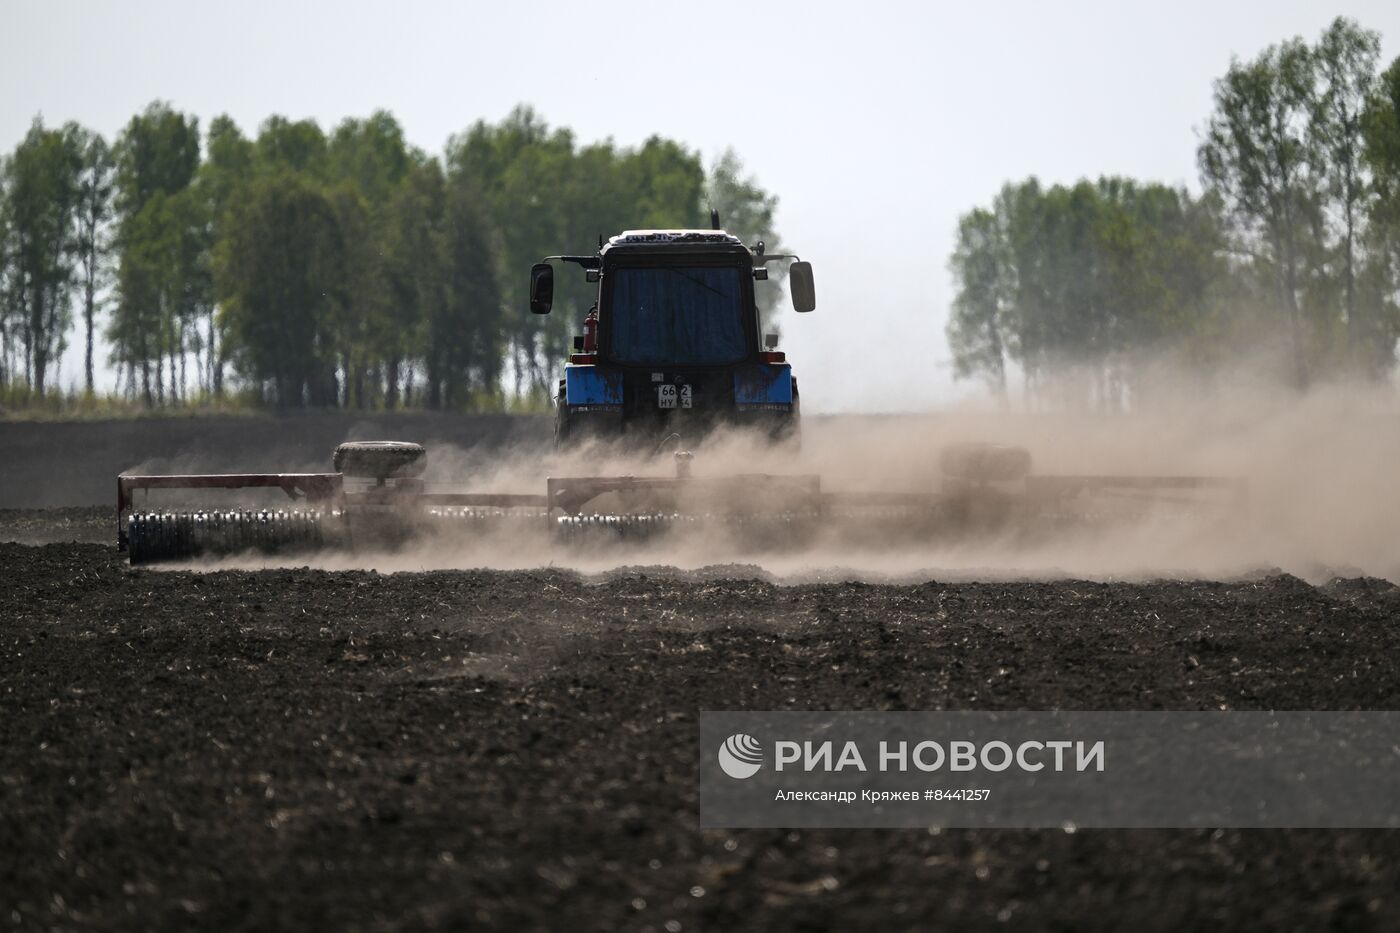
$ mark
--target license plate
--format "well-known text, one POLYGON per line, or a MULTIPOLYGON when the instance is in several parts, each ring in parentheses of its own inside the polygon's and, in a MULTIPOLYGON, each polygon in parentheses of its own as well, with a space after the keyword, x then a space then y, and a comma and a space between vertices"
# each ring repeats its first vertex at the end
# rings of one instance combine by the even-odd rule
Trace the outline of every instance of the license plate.
POLYGON ((692 387, 688 385, 674 385, 666 384, 657 387, 659 408, 666 409, 684 408, 688 409, 692 407, 692 387))

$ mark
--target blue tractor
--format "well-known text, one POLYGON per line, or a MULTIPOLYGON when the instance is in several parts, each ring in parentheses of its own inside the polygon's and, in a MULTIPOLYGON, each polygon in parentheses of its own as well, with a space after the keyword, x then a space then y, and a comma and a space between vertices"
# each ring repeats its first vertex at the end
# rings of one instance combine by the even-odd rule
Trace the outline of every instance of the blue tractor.
POLYGON ((795 311, 810 312, 816 305, 811 265, 791 255, 767 254, 761 241, 751 248, 719 227, 718 215, 713 213, 711 230, 639 230, 615 235, 589 256, 551 256, 531 267, 530 308, 536 314, 549 314, 554 298, 554 261, 578 264, 597 289, 596 302, 584 322, 557 388, 555 443, 563 447, 585 439, 683 437, 689 442, 722 425, 753 429, 781 441, 798 441, 800 409, 797 381, 773 334, 763 335, 755 295, 756 284, 768 281, 769 263, 788 262, 788 281, 795 311))

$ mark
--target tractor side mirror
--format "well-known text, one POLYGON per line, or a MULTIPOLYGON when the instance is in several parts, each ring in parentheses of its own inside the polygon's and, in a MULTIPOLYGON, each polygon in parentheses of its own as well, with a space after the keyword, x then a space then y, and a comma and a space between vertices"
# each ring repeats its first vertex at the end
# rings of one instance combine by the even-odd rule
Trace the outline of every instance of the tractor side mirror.
POLYGON ((530 310, 536 314, 548 314, 552 307, 554 289, 553 268, 547 261, 532 265, 530 276, 530 310))
POLYGON ((810 263, 805 261, 794 261, 789 268, 788 282, 794 308, 797 312, 802 313, 810 312, 815 309, 815 290, 812 267, 810 263))

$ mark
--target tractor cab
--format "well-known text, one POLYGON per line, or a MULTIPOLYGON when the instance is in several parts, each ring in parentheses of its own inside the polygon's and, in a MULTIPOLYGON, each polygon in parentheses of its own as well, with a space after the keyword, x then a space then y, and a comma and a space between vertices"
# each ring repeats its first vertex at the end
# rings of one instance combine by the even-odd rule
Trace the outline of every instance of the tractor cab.
POLYGON ((597 284, 596 300, 576 338, 556 394, 556 444, 565 444, 587 437, 654 436, 676 433, 689 440, 721 424, 753 428, 778 439, 796 438, 800 411, 796 380, 783 352, 776 350, 776 335, 762 335, 755 290, 766 286, 769 263, 787 262, 794 309, 803 313, 815 307, 812 267, 795 256, 766 254, 762 242, 751 248, 717 226, 713 230, 632 230, 610 238, 593 256, 553 256, 531 268, 531 311, 549 314, 553 299, 553 260, 581 265, 588 282, 597 284))

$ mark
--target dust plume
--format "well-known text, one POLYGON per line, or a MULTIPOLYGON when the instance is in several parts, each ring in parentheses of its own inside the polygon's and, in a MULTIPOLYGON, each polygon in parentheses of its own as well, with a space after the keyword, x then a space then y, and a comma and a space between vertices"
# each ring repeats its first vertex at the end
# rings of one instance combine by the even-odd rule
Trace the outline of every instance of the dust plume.
MULTIPOLYGON (((1107 524, 1059 523, 1031 534, 1017 524, 968 536, 932 528, 917 536, 883 534, 884 511, 852 526, 833 521, 801 541, 756 543, 741 530, 683 526, 660 538, 626 546, 560 547, 544 520, 519 520, 488 528, 455 529, 449 522, 391 552, 329 552, 281 562, 328 568, 366 567, 385 571, 483 567, 518 569, 553 565, 593 572, 629 565, 694 568, 743 562, 787 579, 1080 577, 1093 579, 1177 576, 1223 578, 1277 568, 1311 580, 1368 574, 1400 581, 1400 500, 1392 492, 1394 464, 1400 463, 1400 408, 1388 386, 1331 386, 1304 394, 1241 391, 1209 399, 1189 398, 1139 411, 1115 414, 1012 412, 979 402, 928 415, 807 417, 800 449, 774 447, 739 432, 714 435, 694 448, 693 475, 700 478, 759 473, 819 475, 822 492, 944 494, 950 482, 940 467, 940 450, 975 441, 1023 447, 1032 455, 1032 475, 1203 475, 1244 479, 1248 506, 1242 510, 1208 502, 1189 509, 1152 508, 1130 520, 1107 524)), ((430 489, 542 493, 548 476, 675 475, 670 445, 642 454, 602 444, 560 453, 534 442, 494 448, 431 448, 426 479, 430 489)), ((209 563, 210 567, 257 567, 268 563, 247 557, 209 563)))

